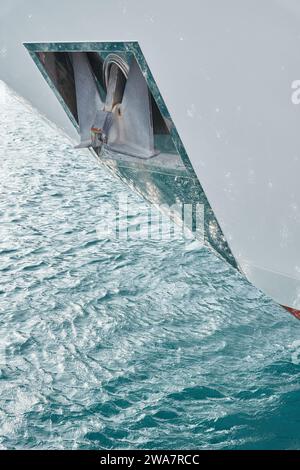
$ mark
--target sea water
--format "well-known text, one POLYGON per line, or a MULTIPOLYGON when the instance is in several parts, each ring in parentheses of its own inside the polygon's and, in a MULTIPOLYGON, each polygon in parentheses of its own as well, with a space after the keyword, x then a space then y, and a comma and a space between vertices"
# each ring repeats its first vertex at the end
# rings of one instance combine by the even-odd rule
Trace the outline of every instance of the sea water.
POLYGON ((154 448, 243 449, 300 449, 300 322, 248 283, 243 277, 206 249, 183 238, 164 240, 134 237, 125 239, 98 237, 97 232, 102 204, 117 205, 120 195, 128 199, 133 213, 131 223, 137 225, 148 209, 147 204, 98 164, 86 150, 75 150, 68 139, 6 89, 0 107, 0 446, 9 449, 150 449, 154 448))

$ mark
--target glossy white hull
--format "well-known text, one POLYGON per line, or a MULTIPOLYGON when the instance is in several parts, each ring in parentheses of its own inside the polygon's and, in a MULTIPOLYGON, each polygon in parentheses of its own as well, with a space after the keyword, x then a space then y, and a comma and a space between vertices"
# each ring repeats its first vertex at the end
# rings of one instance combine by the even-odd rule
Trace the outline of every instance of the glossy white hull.
POLYGON ((177 1, 111 0, 63 1, 53 0, 48 3, 31 0, 6 0, 0 11, 0 78, 28 100, 41 112, 75 138, 76 133, 56 98, 35 66, 24 46, 23 42, 138 41, 197 175, 204 189, 238 265, 251 282, 281 304, 300 310, 300 196, 298 180, 300 173, 300 106, 298 102, 297 82, 300 78, 300 6, 297 0, 227 0, 191 0, 185 3, 177 1))

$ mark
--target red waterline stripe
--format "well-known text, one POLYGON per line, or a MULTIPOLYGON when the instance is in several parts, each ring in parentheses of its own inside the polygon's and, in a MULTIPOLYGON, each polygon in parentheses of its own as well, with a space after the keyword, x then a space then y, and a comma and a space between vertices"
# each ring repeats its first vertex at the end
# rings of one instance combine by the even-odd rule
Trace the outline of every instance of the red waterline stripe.
POLYGON ((292 314, 298 319, 300 320, 300 310, 295 309, 290 307, 284 306, 283 307, 292 314))

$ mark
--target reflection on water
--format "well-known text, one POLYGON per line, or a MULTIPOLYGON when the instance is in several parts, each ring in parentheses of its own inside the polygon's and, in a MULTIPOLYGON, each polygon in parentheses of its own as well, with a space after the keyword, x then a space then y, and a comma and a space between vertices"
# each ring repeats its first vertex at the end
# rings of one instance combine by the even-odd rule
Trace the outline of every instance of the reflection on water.
POLYGON ((9 94, 2 102, 0 118, 0 333, 0 443, 5 448, 299 448, 300 390, 300 367, 292 357, 292 345, 299 338, 300 323, 251 286, 236 272, 204 249, 184 240, 98 239, 96 231, 103 203, 115 204, 122 193, 130 199, 136 224, 144 217, 147 207, 143 201, 96 164, 88 153, 73 150, 68 140, 46 124, 33 112, 9 94))

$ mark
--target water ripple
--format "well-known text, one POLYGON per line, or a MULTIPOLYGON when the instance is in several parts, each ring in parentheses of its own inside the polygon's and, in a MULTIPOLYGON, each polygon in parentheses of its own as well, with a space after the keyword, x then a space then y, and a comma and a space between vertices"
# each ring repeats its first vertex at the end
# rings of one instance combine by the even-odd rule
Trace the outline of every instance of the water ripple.
POLYGON ((291 344, 299 338, 300 324, 253 287, 237 273, 206 250, 187 245, 185 240, 162 241, 146 240, 98 240, 96 230, 101 205, 105 202, 116 204, 120 194, 127 195, 136 215, 133 224, 147 213, 147 205, 96 164, 87 152, 74 150, 67 140, 9 92, 3 105, 0 117, 1 183, 0 188, 0 444, 2 448, 249 448, 299 448, 300 390, 300 366, 291 362, 291 344))

